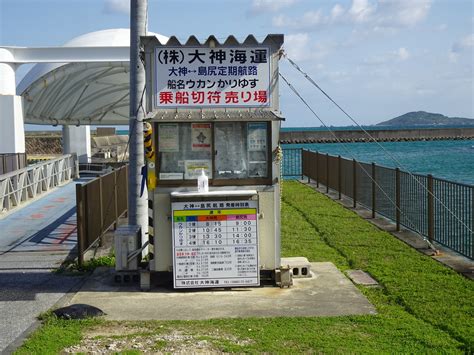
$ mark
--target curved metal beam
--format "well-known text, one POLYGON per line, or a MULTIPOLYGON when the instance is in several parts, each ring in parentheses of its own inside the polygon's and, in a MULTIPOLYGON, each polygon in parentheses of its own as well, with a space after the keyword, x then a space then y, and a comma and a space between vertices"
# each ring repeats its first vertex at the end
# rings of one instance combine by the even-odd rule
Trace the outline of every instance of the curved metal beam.
POLYGON ((129 61, 130 55, 128 46, 103 46, 81 47, 42 47, 38 48, 32 47, 18 47, 0 46, 0 63, 24 64, 25 63, 65 63, 74 62, 78 63, 89 62, 112 62, 129 61))

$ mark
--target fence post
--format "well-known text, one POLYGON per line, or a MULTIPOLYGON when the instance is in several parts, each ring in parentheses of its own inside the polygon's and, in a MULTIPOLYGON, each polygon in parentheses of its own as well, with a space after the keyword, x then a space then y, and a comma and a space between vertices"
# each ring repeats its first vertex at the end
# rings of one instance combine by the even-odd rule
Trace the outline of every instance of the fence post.
POLYGON ((372 167, 372 172, 371 170, 372 180, 372 218, 375 218, 376 214, 376 166, 374 162, 373 161, 371 165, 372 167))
POLYGON ((125 179, 125 188, 126 192, 125 195, 127 197, 126 200, 126 212, 124 216, 128 218, 129 213, 128 210, 129 206, 128 195, 128 164, 121 168, 125 170, 124 173, 126 178, 125 179))
POLYGON ((118 209, 118 196, 117 177, 117 170, 114 170, 114 209, 115 217, 114 230, 116 230, 117 229, 119 216, 118 209))
POLYGON ((330 154, 326 153, 326 193, 329 193, 329 155, 330 154))
POLYGON ((300 180, 303 180, 303 171, 302 160, 303 152, 303 148, 300 148, 299 151, 300 152, 301 172, 300 180))
POLYGON ((78 266, 82 266, 84 261, 83 257, 84 251, 85 226, 84 205, 85 201, 84 200, 85 195, 83 187, 81 184, 76 184, 76 207, 77 229, 78 256, 78 266))
POLYGON ((342 196, 341 197, 342 191, 342 182, 341 165, 341 157, 342 156, 338 155, 338 199, 341 200, 342 196))
POLYGON ((317 150, 316 155, 316 175, 315 173, 316 177, 316 187, 319 188, 319 153, 317 150))
POLYGON ((357 200, 357 190, 356 169, 356 161, 357 160, 353 159, 353 196, 353 208, 356 208, 357 200))
POLYGON ((102 246, 102 235, 104 231, 105 226, 104 215, 103 196, 103 184, 102 177, 98 176, 99 182, 99 200, 100 220, 101 222, 100 231, 99 246, 102 246))
POLYGON ((305 164, 303 164, 304 163, 306 163, 307 166, 304 170, 305 171, 308 173, 307 178, 307 183, 310 184, 311 180, 311 167, 310 161, 311 161, 308 151, 302 150, 302 170, 303 172, 303 168, 305 164))
POLYGON ((398 167, 395 170, 396 177, 395 175, 396 190, 396 231, 400 231, 400 210, 401 206, 400 199, 401 201, 400 184, 400 171, 398 167))
POLYGON ((73 156, 74 169, 75 169, 74 177, 75 179, 79 179, 80 177, 80 170, 79 159, 76 153, 74 153, 73 156))
POLYGON ((433 241, 434 233, 434 209, 433 188, 433 176, 429 173, 427 177, 428 189, 428 237, 430 241, 433 241))

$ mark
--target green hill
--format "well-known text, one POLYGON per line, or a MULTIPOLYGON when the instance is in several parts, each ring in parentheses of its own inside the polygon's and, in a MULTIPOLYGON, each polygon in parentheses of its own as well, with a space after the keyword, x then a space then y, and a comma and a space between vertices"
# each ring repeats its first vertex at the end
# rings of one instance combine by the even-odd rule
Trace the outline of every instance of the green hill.
POLYGON ((431 125, 441 125, 445 126, 450 125, 474 125, 474 119, 455 117, 448 117, 444 115, 436 113, 431 113, 423 111, 418 111, 416 112, 410 112, 405 114, 383 122, 376 124, 382 126, 408 126, 431 125))

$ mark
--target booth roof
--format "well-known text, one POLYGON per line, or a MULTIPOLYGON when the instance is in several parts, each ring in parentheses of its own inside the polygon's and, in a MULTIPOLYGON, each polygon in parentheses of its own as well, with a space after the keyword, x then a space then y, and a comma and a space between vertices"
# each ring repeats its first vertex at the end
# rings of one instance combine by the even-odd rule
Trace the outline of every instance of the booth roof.
POLYGON ((231 121, 259 121, 284 120, 280 112, 276 112, 262 109, 237 109, 201 109, 187 110, 183 109, 167 110, 160 110, 155 112, 153 117, 151 117, 153 121, 231 121))
MULTIPOLYGON (((24 123, 54 125, 60 124, 77 125, 83 124, 104 125, 121 125, 128 124, 129 118, 129 61, 118 61, 116 62, 70 63, 46 63, 36 64, 25 76, 17 87, 17 92, 24 97, 23 103, 24 117, 24 123)), ((279 113, 257 109, 236 109, 229 110, 222 109, 182 110, 178 109, 155 113, 154 120, 226 120, 230 119, 255 120, 277 120, 282 118, 279 113)), ((64 47, 128 47, 130 42, 130 34, 129 29, 112 29, 88 33, 73 39, 65 44, 64 47)), ((189 37, 184 45, 198 44, 205 45, 212 43, 218 45, 245 44, 266 44, 274 46, 280 46, 283 40, 283 35, 269 35, 260 43, 253 35, 249 35, 241 44, 234 36, 230 36, 220 44, 215 36, 209 36, 202 44, 193 36, 189 37)), ((176 37, 167 37, 150 32, 151 37, 160 45, 172 45, 181 44, 176 37)))

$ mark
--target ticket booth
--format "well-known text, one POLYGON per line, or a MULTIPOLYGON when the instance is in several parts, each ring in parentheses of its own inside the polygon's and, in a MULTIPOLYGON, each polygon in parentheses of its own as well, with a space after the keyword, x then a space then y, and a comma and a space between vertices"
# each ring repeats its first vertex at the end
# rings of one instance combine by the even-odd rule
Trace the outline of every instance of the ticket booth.
POLYGON ((279 110, 278 67, 283 41, 283 35, 268 35, 261 43, 251 35, 241 44, 232 36, 221 42, 212 36, 202 43, 192 36, 183 44, 173 37, 164 45, 155 37, 143 37, 147 80, 147 108, 149 121, 153 128, 153 138, 156 157, 152 167, 156 176, 156 187, 149 194, 153 227, 150 243, 151 255, 150 272, 172 272, 174 288, 192 288, 258 286, 263 279, 272 279, 280 264, 280 164, 279 133, 282 117, 279 110), (203 172, 208 177, 209 187, 208 192, 198 192, 197 179, 203 172))

